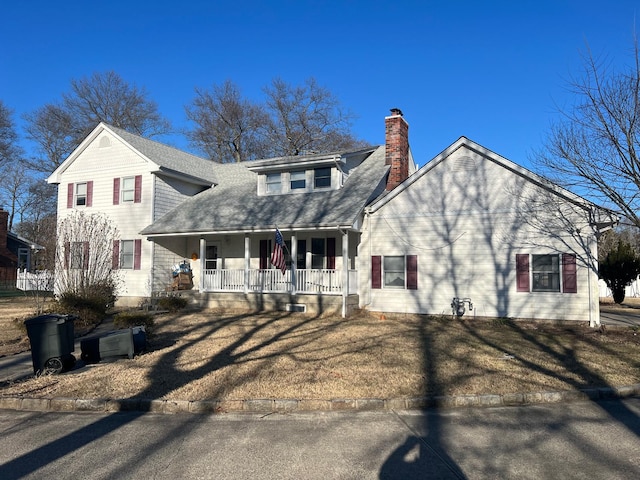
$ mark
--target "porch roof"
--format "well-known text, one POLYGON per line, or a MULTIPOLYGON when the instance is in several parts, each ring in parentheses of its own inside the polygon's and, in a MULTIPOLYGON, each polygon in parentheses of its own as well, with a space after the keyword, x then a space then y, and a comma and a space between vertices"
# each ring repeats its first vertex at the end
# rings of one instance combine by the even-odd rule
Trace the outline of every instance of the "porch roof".
POLYGON ((215 232, 270 230, 277 225, 281 230, 311 228, 344 227, 352 226, 358 219, 364 208, 384 191, 386 175, 389 167, 385 163, 385 146, 372 148, 371 153, 362 163, 352 170, 340 189, 296 194, 258 196, 257 191, 257 175, 242 164, 226 164, 217 169, 219 184, 214 187, 188 199, 156 221, 142 230, 141 235, 156 236, 193 234, 215 232))

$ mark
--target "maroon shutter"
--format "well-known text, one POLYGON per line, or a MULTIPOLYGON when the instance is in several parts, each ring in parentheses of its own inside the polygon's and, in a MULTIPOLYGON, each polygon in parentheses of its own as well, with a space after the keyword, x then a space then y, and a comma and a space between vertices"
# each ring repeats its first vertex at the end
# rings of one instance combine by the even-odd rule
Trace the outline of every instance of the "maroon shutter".
POLYGON ((134 199, 134 203, 141 203, 141 195, 142 181, 142 177, 141 175, 137 175, 136 177, 135 175, 135 182, 134 199))
POLYGON ((113 243, 113 248, 112 265, 112 269, 116 270, 119 269, 119 259, 120 241, 118 240, 114 240, 113 243))
POLYGON ((516 254, 516 264, 517 286, 517 292, 530 292, 529 273, 529 254, 516 254))
POLYGON ((336 250, 336 238, 327 238, 327 269, 335 270, 336 250))
POLYGON ((89 266, 89 243, 90 242, 87 241, 83 242, 83 268, 84 270, 88 270, 89 266))
POLYGON ((577 277, 576 256, 572 254, 562 254, 562 269, 563 289, 563 293, 577 293, 577 277))
POLYGON ((418 284, 417 261, 417 255, 408 255, 406 258, 407 280, 407 289, 416 290, 418 289, 418 284))
POLYGON ((119 204, 120 194, 120 178, 114 178, 113 181, 113 205, 117 205, 119 204))
POLYGON ((140 270, 141 266, 141 239, 135 239, 134 242, 134 270, 140 270))
POLYGON ((91 208, 92 204, 93 192, 93 181, 88 181, 86 185, 87 192, 86 193, 86 206, 91 208))
POLYGON ((67 193, 67 208, 73 208, 74 192, 74 186, 73 182, 68 184, 67 193))
POLYGON ((260 269, 263 270, 268 268, 267 260, 268 258, 268 247, 267 240, 260 240, 260 269))
POLYGON ((382 286, 382 279, 381 274, 382 256, 371 256, 372 270, 372 289, 380 289, 382 286))
POLYGON ((68 241, 64 243, 64 268, 68 270, 69 269, 70 261, 70 241, 69 243, 68 241))

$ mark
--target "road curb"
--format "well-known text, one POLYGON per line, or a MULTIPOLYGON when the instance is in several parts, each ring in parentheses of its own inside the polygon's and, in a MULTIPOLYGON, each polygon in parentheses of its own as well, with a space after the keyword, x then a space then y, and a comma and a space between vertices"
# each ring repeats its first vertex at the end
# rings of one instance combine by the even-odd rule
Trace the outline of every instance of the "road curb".
POLYGON ((593 388, 577 390, 531 392, 519 394, 494 394, 392 398, 388 399, 370 398, 351 399, 345 398, 324 400, 320 399, 264 399, 192 401, 184 400, 164 400, 139 398, 119 399, 34 398, 12 396, 0 397, 0 409, 9 410, 48 412, 92 412, 109 413, 131 411, 170 414, 188 413, 194 414, 255 413, 282 413, 324 411, 370 411, 448 409, 455 408, 474 408, 564 403, 631 398, 640 396, 640 384, 626 386, 593 388))

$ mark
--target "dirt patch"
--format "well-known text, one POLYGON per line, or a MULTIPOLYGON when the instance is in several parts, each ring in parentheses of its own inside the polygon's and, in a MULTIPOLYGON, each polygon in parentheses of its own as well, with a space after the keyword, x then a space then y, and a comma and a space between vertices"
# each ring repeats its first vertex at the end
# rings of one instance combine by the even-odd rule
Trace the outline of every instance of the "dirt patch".
POLYGON ((509 393, 548 390, 563 390, 640 383, 640 337, 638 332, 627 327, 589 328, 585 321, 566 324, 485 320, 469 320, 413 315, 379 315, 362 313, 346 320, 338 317, 316 317, 282 312, 250 315, 228 312, 205 311, 196 313, 164 314, 156 317, 155 334, 148 339, 148 351, 132 360, 124 359, 84 367, 65 374, 39 378, 0 387, 0 395, 23 395, 51 397, 181 399, 186 400, 268 398, 316 399, 321 398, 383 398, 445 394, 509 393))

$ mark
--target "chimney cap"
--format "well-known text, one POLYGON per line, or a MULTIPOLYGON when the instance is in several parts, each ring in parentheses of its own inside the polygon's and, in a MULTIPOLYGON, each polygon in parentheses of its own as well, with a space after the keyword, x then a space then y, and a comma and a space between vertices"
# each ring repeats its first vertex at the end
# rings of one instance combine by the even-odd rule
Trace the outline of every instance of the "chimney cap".
POLYGON ((398 108, 391 108, 390 110, 392 115, 394 115, 403 116, 403 115, 402 111, 398 108))

